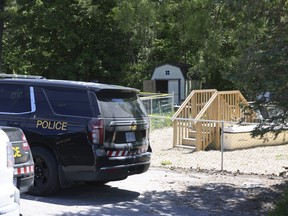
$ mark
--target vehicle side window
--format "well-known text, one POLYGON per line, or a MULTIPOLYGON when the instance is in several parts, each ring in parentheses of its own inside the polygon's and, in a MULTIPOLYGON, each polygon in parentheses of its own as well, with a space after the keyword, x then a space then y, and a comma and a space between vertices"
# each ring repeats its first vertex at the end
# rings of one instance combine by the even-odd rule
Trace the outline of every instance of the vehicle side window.
POLYGON ((93 112, 94 110, 94 115, 97 116, 100 114, 99 107, 97 102, 97 98, 96 97, 95 92, 91 91, 88 91, 88 92, 92 106, 93 112))
POLYGON ((14 85, 1 84, 0 87, 0 102, 1 100, 0 107, 0 112, 13 113, 22 113, 31 112, 31 108, 30 93, 29 88, 26 87, 22 85, 18 85, 12 84, 14 85))
POLYGON ((48 104, 48 100, 43 89, 44 88, 39 87, 35 87, 34 90, 35 94, 36 108, 37 106, 38 113, 52 114, 51 108, 49 102, 48 104))
POLYGON ((91 117, 92 113, 90 104, 87 91, 85 90, 78 90, 66 88, 45 88, 45 92, 51 105, 53 110, 56 114, 65 115, 82 116, 91 117))

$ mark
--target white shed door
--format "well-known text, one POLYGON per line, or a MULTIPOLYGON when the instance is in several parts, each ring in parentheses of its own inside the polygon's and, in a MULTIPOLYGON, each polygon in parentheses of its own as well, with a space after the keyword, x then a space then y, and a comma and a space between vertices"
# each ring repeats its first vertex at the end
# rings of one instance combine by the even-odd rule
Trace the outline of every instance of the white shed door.
POLYGON ((168 83, 168 93, 170 94, 174 93, 174 104, 178 104, 179 100, 179 84, 178 80, 169 80, 168 83))

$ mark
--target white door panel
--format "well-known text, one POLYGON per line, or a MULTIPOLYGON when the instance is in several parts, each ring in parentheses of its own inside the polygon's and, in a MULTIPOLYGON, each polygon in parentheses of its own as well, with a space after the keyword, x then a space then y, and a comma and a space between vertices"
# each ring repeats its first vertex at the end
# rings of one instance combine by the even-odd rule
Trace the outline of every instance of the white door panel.
POLYGON ((174 93, 174 103, 177 104, 178 104, 179 100, 179 81, 177 80, 169 80, 168 83, 168 93, 170 94, 174 93))

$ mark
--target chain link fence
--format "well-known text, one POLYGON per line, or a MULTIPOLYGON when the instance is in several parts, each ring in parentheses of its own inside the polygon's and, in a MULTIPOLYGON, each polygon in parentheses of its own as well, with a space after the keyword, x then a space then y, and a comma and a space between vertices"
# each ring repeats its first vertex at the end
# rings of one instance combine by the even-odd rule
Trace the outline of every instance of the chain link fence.
MULTIPOLYGON (((173 134, 172 119, 167 117, 155 116, 150 116, 151 124, 151 130, 150 139, 153 152, 152 157, 152 166, 160 167, 163 166, 173 168, 180 168, 196 170, 226 171, 233 173, 253 174, 262 175, 270 175, 285 176, 288 170, 288 132, 284 132, 275 137, 275 134, 267 134, 262 137, 252 137, 251 132, 256 125, 242 123, 241 125, 232 122, 219 122, 221 126, 220 135, 221 146, 219 150, 210 146, 206 150, 196 151, 191 147, 174 147, 173 140, 173 134)), ((192 124, 194 119, 186 119, 192 124)))
POLYGON ((143 94, 140 98, 147 111, 148 114, 151 115, 160 115, 160 116, 164 115, 168 115, 174 112, 174 95, 172 94, 151 94, 153 95, 143 96, 143 94))

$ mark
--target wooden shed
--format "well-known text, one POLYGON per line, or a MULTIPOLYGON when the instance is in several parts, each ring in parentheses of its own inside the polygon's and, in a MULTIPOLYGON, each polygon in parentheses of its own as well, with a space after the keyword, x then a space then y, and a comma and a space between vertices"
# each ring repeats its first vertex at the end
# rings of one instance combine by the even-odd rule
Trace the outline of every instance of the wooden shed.
POLYGON ((165 93, 174 94, 174 104, 181 104, 190 93, 193 90, 197 89, 201 89, 201 81, 197 80, 193 80, 188 76, 188 72, 191 65, 182 63, 168 63, 155 67, 151 80, 145 80, 143 84, 143 90, 147 92, 165 93))

